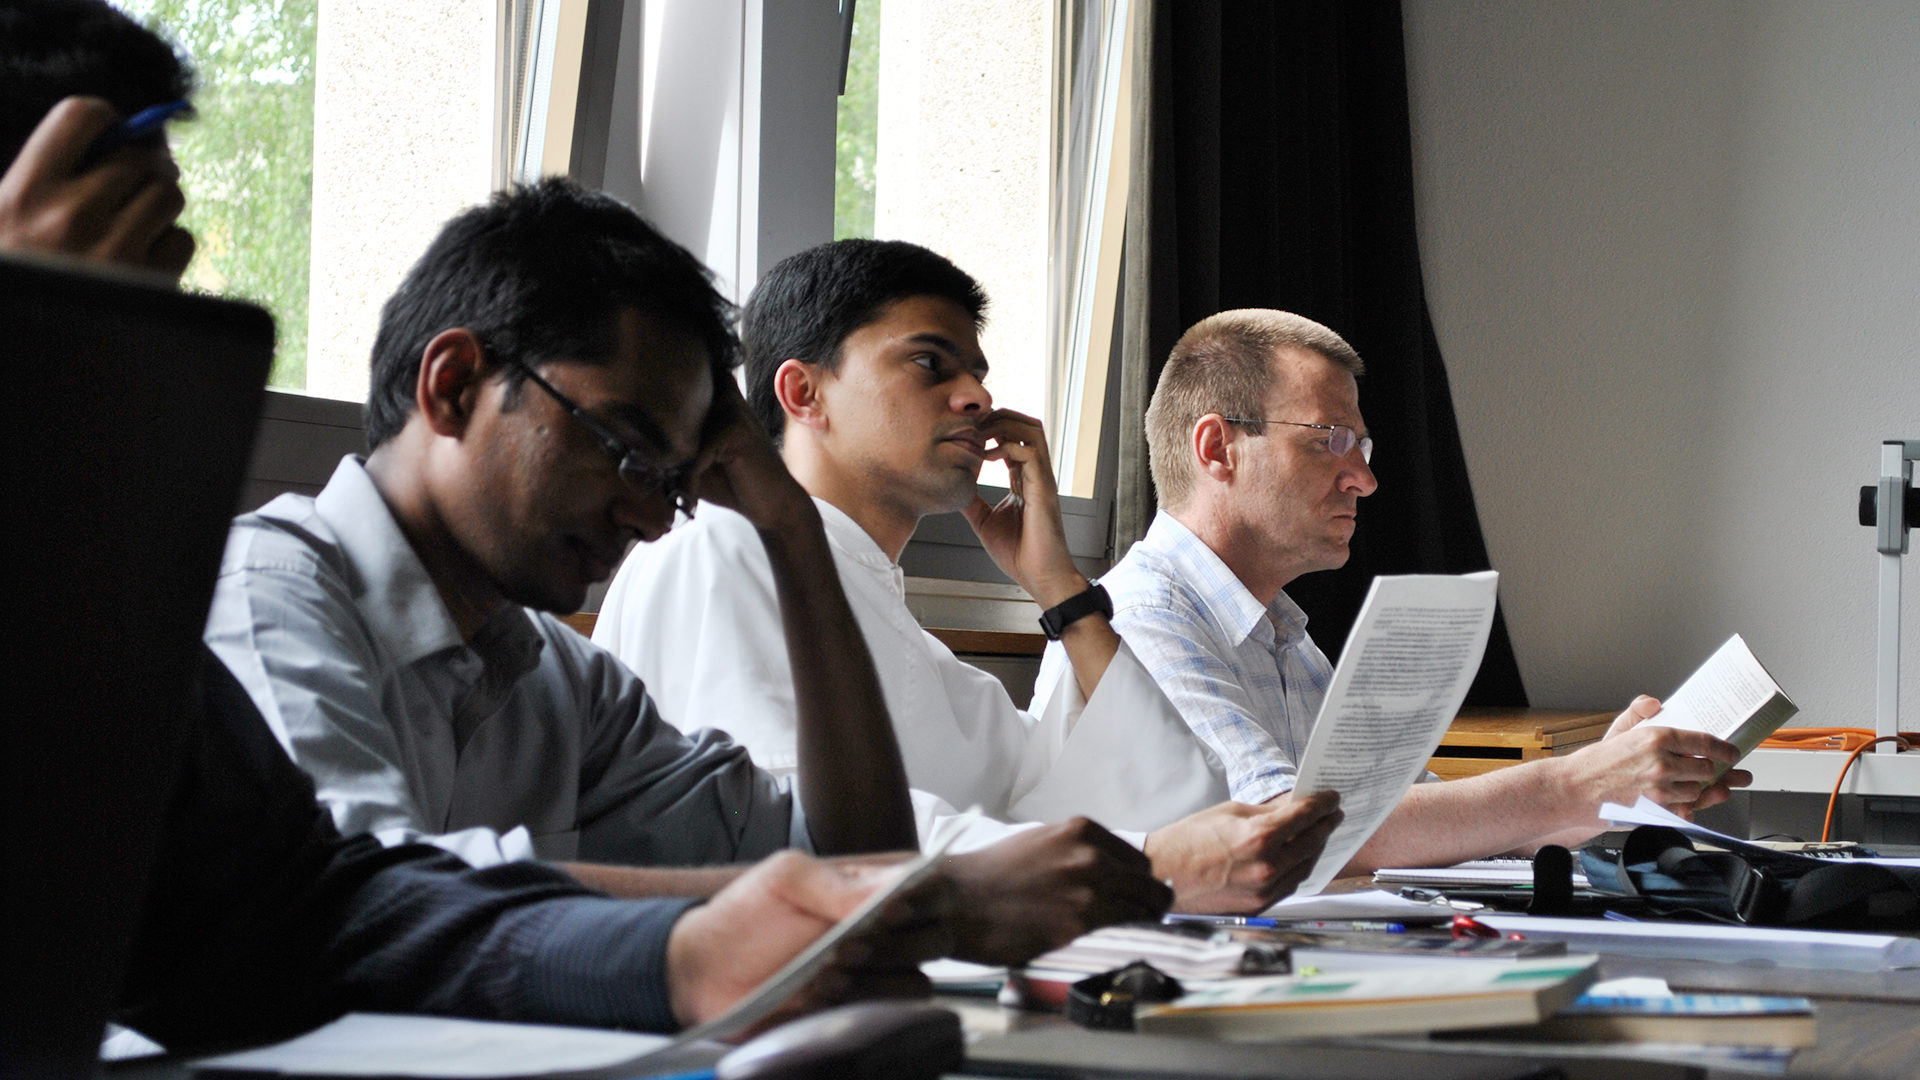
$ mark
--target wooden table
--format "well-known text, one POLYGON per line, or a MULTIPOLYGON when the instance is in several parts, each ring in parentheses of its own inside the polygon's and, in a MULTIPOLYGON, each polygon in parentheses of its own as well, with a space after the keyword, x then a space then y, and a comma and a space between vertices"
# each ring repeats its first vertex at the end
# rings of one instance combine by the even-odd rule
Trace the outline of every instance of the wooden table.
POLYGON ((1527 761, 1567 754, 1602 738, 1617 714, 1583 710, 1473 707, 1462 709, 1427 766, 1440 777, 1448 780, 1481 774, 1527 761))

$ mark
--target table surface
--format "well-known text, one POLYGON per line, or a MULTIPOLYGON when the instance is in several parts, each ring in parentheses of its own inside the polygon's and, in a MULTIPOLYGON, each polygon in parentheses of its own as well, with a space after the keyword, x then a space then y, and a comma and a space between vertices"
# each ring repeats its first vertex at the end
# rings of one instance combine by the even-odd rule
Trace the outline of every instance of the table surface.
MULTIPOLYGON (((1666 978, 1676 991, 1688 990, 1805 995, 1816 999, 1818 1044, 1798 1051, 1790 1063, 1786 1076, 1877 1080, 1914 1080, 1920 1067, 1920 970, 1878 973, 1839 972, 1649 958, 1602 957, 1602 978, 1642 975, 1666 978)), ((1271 1044, 1230 1044, 1213 1048, 1211 1067, 1227 1074, 1289 1076, 1287 1061, 1367 1059, 1365 1039, 1335 1044, 1304 1044, 1291 1051, 1271 1044)), ((960 1014, 972 1039, 1049 1031, 1072 1039, 1077 1031, 1060 1015, 1006 1009, 985 998, 949 997, 940 1000, 960 1014)), ((1668 1068, 1643 1062, 1556 1058, 1543 1046, 1524 1057, 1554 1063, 1571 1080, 1629 1077, 1733 1077, 1731 1073, 1668 1068)), ((177 1060, 151 1059, 114 1064, 105 1073, 116 1080, 181 1080, 194 1075, 177 1060)), ((1434 1058, 1472 1052, 1436 1044, 1429 1053, 1434 1058)), ((1458 1068, 1433 1068, 1422 1074, 1431 1077, 1457 1074, 1458 1068)), ((1111 1055, 1115 1036, 1095 1036, 1111 1055)), ((1118 1056, 1131 1059, 1146 1048, 1129 1048, 1118 1056)), ((1194 1048, 1170 1046, 1191 1056, 1194 1048)), ((1327 1076, 1323 1066, 1312 1075, 1327 1076)))

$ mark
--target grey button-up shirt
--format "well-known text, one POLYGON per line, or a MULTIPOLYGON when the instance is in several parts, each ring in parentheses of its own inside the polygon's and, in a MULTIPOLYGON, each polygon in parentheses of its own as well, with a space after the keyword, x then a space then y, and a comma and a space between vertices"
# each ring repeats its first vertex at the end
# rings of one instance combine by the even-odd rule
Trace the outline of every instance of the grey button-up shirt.
POLYGON ((387 844, 426 839, 481 865, 532 857, 656 865, 697 865, 753 859, 789 844, 808 848, 803 817, 787 784, 755 767, 744 748, 711 729, 689 737, 662 721, 642 684, 625 666, 547 614, 507 607, 468 641, 462 641, 440 595, 359 460, 347 458, 317 498, 285 495, 236 521, 229 536, 205 640, 240 680, 293 760, 309 773, 343 833, 369 831, 387 844))

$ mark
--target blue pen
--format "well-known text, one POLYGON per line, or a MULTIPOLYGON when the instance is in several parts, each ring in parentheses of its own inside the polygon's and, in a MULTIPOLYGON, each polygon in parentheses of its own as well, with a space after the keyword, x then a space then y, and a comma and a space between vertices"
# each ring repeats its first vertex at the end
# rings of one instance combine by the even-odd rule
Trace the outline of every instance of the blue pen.
POLYGON ((1171 913, 1163 917, 1166 922, 1179 922, 1221 926, 1238 926, 1268 928, 1276 928, 1279 924, 1277 919, 1262 917, 1197 915, 1171 913))
POLYGON ((1298 930, 1361 931, 1379 931, 1395 934, 1407 933, 1407 927, 1404 923, 1391 921, 1363 920, 1292 920, 1286 923, 1289 928, 1298 930))
POLYGON ((190 107, 190 103, 183 99, 150 107, 137 113, 118 126, 102 133, 89 148, 76 172, 83 171, 125 146, 158 132, 174 116, 190 107))

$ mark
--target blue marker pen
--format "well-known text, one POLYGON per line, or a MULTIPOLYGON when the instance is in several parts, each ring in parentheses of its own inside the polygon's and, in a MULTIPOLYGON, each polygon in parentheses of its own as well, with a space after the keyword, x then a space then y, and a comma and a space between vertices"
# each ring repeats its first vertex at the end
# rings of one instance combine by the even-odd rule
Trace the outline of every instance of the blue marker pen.
POLYGON ((1221 926, 1238 926, 1268 928, 1278 927, 1279 922, 1273 918, 1259 917, 1200 915, 1170 913, 1164 916, 1164 922, 1177 922, 1221 926))
POLYGON ((97 138, 84 156, 76 172, 84 171, 123 147, 158 132, 174 116, 190 107, 187 100, 177 100, 140 111, 115 128, 110 129, 97 138))

